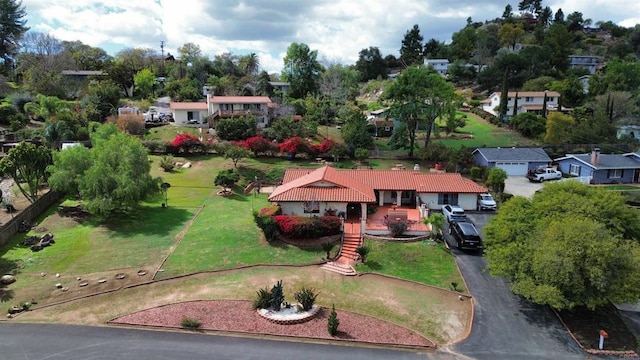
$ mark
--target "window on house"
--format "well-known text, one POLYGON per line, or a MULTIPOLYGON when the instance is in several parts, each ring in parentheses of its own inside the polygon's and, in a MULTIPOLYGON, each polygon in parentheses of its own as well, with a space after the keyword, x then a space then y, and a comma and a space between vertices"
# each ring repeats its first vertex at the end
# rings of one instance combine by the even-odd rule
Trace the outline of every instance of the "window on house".
POLYGON ((195 112, 191 111, 188 111, 187 114, 187 120, 193 120, 195 117, 195 112))
POLYGON ((391 131, 391 128, 389 126, 385 126, 385 131, 387 132, 391 131))
POLYGON ((458 205, 458 194, 456 193, 441 193, 439 194, 438 195, 438 204, 441 205, 449 204, 452 205, 458 205))
POLYGON ((549 96, 548 101, 554 101, 554 97, 550 97, 549 96))
POLYGON ((525 102, 531 102, 532 101, 532 97, 525 97, 525 102))
POLYGON ((611 169, 607 171, 607 178, 621 178, 623 175, 623 170, 621 169, 611 169))
POLYGON ((571 164, 570 166, 569 173, 572 175, 579 176, 580 174, 580 168, 582 168, 578 165, 571 164))
POLYGON ((306 201, 308 202, 304 202, 303 207, 304 205, 304 213, 319 213, 320 207, 320 203, 317 201, 306 201))

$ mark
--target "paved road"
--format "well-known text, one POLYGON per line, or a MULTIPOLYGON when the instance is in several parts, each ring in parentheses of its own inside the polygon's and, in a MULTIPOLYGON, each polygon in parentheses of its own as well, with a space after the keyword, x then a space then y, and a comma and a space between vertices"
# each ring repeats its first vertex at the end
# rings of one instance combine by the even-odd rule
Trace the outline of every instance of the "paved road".
MULTIPOLYGON (((485 269, 486 261, 481 254, 469 253, 453 250, 458 264, 475 302, 474 316, 472 332, 467 339, 453 347, 453 351, 478 359, 584 359, 586 355, 569 335, 549 307, 535 305, 512 294, 506 281, 502 278, 491 276, 485 269)), ((475 224, 480 232, 490 217, 491 213, 467 214, 475 224)), ((447 234, 447 240, 453 249, 453 242, 447 234)))
POLYGON ((284 360, 288 359, 377 360, 395 359, 422 360, 427 359, 452 360, 460 358, 450 354, 422 353, 406 351, 305 343, 196 334, 130 329, 124 328, 29 324, 13 323, 0 324, 0 359, 5 360, 77 360, 98 359, 173 360, 214 359, 218 360, 267 359, 284 360))

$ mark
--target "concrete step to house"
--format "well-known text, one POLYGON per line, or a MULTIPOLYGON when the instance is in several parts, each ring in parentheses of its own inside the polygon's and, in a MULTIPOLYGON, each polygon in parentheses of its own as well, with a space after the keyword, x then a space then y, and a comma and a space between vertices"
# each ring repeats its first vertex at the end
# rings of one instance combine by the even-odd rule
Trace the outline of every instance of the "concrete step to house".
POLYGON ((346 264, 335 262, 329 262, 322 265, 323 269, 341 274, 342 275, 349 276, 353 276, 357 275, 357 273, 353 268, 353 267, 348 264, 346 264))

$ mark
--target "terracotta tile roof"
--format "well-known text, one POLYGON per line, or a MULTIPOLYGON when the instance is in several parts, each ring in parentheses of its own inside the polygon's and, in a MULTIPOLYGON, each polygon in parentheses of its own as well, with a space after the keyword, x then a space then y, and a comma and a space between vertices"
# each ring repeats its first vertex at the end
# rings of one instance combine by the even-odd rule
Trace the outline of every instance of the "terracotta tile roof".
POLYGON ((216 104, 268 104, 272 102, 269 97, 263 96, 215 96, 209 95, 209 102, 216 104))
MULTIPOLYGON (((297 178, 288 177, 288 181, 276 188, 269 198, 270 201, 329 201, 352 202, 375 202, 376 200, 373 189, 342 172, 328 166, 313 170, 307 170, 306 174, 300 172, 297 178)), ((284 177, 287 178, 286 172, 284 177)))
POLYGON ((175 110, 208 110, 208 104, 205 102, 171 102, 169 108, 175 110))
POLYGON ((319 169, 286 169, 282 185, 277 187, 269 198, 270 201, 313 201, 360 202, 375 202, 375 195, 374 190, 414 190, 420 193, 485 193, 487 189, 472 181, 464 178, 458 173, 426 173, 410 170, 341 170, 326 166, 319 169), (327 187, 327 183, 334 184, 338 187, 327 187), (370 198, 373 200, 357 200, 370 198), (347 186, 351 191, 346 191, 347 186))

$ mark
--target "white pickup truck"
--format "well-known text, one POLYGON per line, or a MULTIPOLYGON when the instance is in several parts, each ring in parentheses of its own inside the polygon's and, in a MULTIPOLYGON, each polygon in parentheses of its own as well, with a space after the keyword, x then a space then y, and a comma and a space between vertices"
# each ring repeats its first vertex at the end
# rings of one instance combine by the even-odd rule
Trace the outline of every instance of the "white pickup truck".
POLYGON ((562 173, 554 168, 546 167, 548 168, 539 168, 534 171, 530 171, 527 175, 527 178, 532 182, 543 182, 549 180, 562 179, 562 173))

